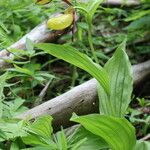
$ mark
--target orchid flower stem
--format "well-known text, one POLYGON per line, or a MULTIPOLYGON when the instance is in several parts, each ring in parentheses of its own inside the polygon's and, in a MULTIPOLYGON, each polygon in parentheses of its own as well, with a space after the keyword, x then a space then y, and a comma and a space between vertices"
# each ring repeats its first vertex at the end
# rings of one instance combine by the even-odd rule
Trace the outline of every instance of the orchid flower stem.
POLYGON ((94 58, 95 62, 99 64, 98 58, 97 57, 95 53, 95 50, 93 44, 92 36, 91 29, 92 31, 92 27, 93 26, 89 25, 88 32, 88 40, 92 54, 94 58))

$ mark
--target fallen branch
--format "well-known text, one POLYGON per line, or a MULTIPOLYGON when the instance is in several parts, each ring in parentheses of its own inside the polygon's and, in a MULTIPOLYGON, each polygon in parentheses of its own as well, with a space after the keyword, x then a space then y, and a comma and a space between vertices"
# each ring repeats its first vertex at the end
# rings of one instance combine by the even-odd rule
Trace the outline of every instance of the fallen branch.
POLYGON ((133 68, 133 72, 134 84, 135 86, 139 84, 144 80, 147 78, 145 77, 148 77, 150 73, 150 60, 147 61, 140 64, 134 65, 133 68))
MULTIPOLYGON (((54 123, 55 127, 60 127, 61 125, 65 126, 69 126, 71 123, 69 120, 73 112, 75 112, 79 115, 82 115, 91 113, 98 112, 98 106, 97 87, 97 81, 94 79, 92 79, 78 86, 63 94, 44 103, 38 106, 33 108, 22 114, 17 117, 23 119, 27 117, 28 116, 32 116, 30 117, 34 118, 38 117, 44 114, 48 114, 52 115, 54 119, 54 123)), ((141 81, 147 77, 150 73, 150 59, 149 61, 136 65, 133 66, 133 70, 134 84, 136 85, 141 81)))

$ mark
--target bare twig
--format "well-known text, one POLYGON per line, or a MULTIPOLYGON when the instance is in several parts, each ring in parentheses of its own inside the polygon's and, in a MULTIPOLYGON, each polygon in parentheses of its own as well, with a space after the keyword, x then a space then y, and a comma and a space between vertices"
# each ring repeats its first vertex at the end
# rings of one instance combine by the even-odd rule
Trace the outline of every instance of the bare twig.
POLYGON ((49 81, 48 82, 42 90, 39 95, 37 99, 36 100, 35 99, 34 106, 38 106, 42 101, 43 97, 44 97, 49 86, 51 82, 51 80, 49 81))
POLYGON ((149 139, 150 139, 150 134, 147 135, 141 139, 141 140, 145 141, 149 139))

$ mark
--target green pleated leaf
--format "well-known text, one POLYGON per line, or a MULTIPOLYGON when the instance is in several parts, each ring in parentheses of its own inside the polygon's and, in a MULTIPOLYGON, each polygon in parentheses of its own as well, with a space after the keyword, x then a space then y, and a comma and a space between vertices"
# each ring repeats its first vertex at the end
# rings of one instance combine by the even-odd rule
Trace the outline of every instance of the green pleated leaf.
POLYGON ((65 134, 63 128, 62 130, 57 132, 54 136, 55 136, 55 142, 57 145, 57 149, 63 150, 67 150, 68 148, 67 138, 65 134))
POLYGON ((97 79, 106 92, 108 95, 109 93, 109 79, 107 74, 105 70, 99 65, 95 63, 86 55, 80 52, 74 48, 70 46, 66 45, 50 44, 44 43, 46 44, 36 44, 36 47, 43 50, 48 53, 56 57, 72 64, 86 71, 91 74, 91 75, 97 79))
POLYGON ((23 142, 28 145, 40 146, 49 147, 56 147, 55 143, 52 141, 51 136, 51 135, 53 131, 51 123, 52 125, 52 117, 48 115, 44 115, 44 116, 39 117, 37 120, 27 127, 26 128, 28 134, 26 136, 22 137, 23 142))
POLYGON ((1 133, 3 134, 0 133, 0 141, 3 141, 18 138, 16 137, 21 137, 26 135, 26 132, 24 130, 25 124, 24 120, 22 120, 18 122, 17 120, 13 120, 13 121, 9 119, 10 120, 6 120, 6 117, 4 122, 4 120, 0 120, 0 132, 3 132, 1 133))
POLYGON ((132 74, 131 69, 131 65, 128 57, 125 51, 125 46, 126 42, 124 41, 123 43, 119 45, 119 46, 112 57, 105 65, 104 69, 106 70, 109 76, 110 82, 110 95, 107 94, 101 85, 98 86, 99 104, 99 109, 101 114, 109 115, 113 116, 122 117, 124 116, 127 108, 131 100, 131 96, 133 84, 132 74))
MULTIPOLYGON (((125 47, 126 43, 125 40, 117 49, 111 59, 106 63, 104 68, 105 68, 109 76, 110 80, 110 99, 108 100, 111 104, 109 105, 113 106, 110 108, 114 109, 111 111, 115 113, 113 114, 118 117, 123 117, 125 114, 127 108, 131 100, 131 95, 133 87, 133 82, 131 69, 131 65, 128 57, 125 51, 125 47)), ((100 104, 100 106, 101 108, 100 109, 101 111, 105 110, 101 107, 102 106, 104 106, 100 104)), ((100 99, 100 102, 102 101, 106 99, 100 99)), ((110 110, 109 106, 106 106, 108 110, 109 108, 110 110)))
POLYGON ((46 116, 42 116, 40 117, 28 127, 30 133, 30 130, 32 133, 32 131, 38 135, 39 135, 46 138, 51 138, 51 135, 53 131, 52 127, 51 123, 52 125, 52 117, 48 115, 44 115, 46 116))
POLYGON ((135 146, 134 150, 150 150, 150 142, 148 141, 144 141, 140 140, 136 142, 136 146, 135 146))
POLYGON ((70 138, 71 137, 68 141, 69 145, 71 145, 72 150, 89 150, 87 149, 92 150, 99 150, 107 148, 109 148, 108 144, 100 137, 94 134, 93 134, 89 131, 82 127, 79 127, 75 133, 74 132, 73 137, 71 134, 70 138))
POLYGON ((98 136, 99 136, 105 140, 108 144, 112 150, 133 150, 134 147, 136 142, 135 131, 134 127, 125 119, 123 118, 119 118, 102 115, 96 114, 92 114, 90 115, 82 116, 80 117, 76 115, 73 115, 72 119, 71 117, 71 121, 77 122, 79 123, 85 128, 89 131, 98 136))
POLYGON ((98 89, 97 87, 98 91, 99 103, 99 110, 100 114, 112 116, 115 116, 114 107, 113 109, 112 101, 111 101, 109 96, 108 95, 105 91, 103 87, 99 84, 98 85, 98 89))
POLYGON ((3 98, 3 89, 6 83, 5 82, 7 77, 7 73, 6 73, 0 76, 0 100, 4 99, 3 98))

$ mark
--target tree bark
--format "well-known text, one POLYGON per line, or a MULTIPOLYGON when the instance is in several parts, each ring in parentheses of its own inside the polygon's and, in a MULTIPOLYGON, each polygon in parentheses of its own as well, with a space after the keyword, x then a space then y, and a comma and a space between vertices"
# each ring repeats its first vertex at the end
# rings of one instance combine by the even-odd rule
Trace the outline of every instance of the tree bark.
MULTIPOLYGON (((33 108, 18 116, 18 118, 24 119, 28 116, 31 116, 31 118, 35 118, 45 114, 49 114, 53 116, 55 129, 60 126, 63 125, 63 127, 67 127, 71 125, 71 121, 70 123, 69 120, 73 112, 77 113, 79 115, 83 115, 98 112, 98 105, 97 86, 97 82, 94 78, 80 85, 73 88, 67 92, 42 104, 33 108)), ((150 59, 149 61, 136 65, 132 66, 133 70, 134 86, 138 84, 144 79, 150 75, 150 59)))

